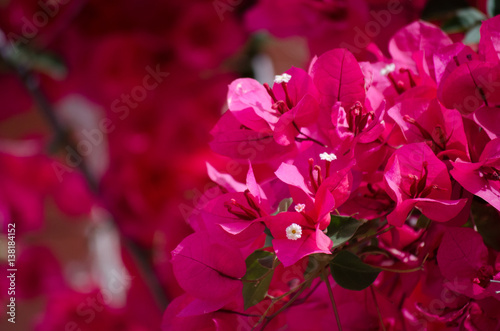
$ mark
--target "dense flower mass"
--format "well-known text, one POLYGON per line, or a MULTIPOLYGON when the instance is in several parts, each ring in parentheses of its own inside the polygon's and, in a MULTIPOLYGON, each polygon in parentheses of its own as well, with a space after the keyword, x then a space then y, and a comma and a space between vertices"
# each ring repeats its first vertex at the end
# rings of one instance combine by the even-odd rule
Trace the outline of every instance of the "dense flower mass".
MULTIPOLYGON (((313 59, 308 71, 293 67, 275 78, 273 86, 248 78, 239 78, 229 85, 228 109, 212 130, 211 149, 232 159, 225 172, 217 172, 209 165, 211 176, 218 186, 215 191, 208 192, 188 220, 195 232, 184 239, 172 253, 174 273, 185 292, 169 306, 164 317, 164 330, 297 330, 331 330, 335 325, 345 330, 375 329, 394 330, 495 330, 500 328, 500 258, 497 233, 500 211, 500 103, 498 87, 500 83, 500 16, 484 21, 477 51, 459 42, 454 42, 436 26, 418 20, 397 31, 389 42, 389 57, 378 54, 379 61, 360 62, 346 49, 332 49, 313 59)), ((296 29, 313 19, 318 6, 328 7, 328 14, 348 18, 350 8, 341 1, 305 2, 309 13, 296 29)), ((263 1, 254 11, 266 11, 265 7, 282 5, 263 1)), ((294 1, 287 10, 296 10, 294 1)))

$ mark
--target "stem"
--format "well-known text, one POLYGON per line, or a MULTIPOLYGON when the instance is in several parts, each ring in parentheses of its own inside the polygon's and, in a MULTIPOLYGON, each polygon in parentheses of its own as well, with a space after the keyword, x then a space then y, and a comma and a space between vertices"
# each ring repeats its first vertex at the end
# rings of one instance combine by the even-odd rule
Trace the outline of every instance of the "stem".
POLYGON ((316 291, 319 286, 320 284, 321 286, 321 281, 318 281, 316 285, 314 285, 314 286, 304 297, 299 300, 298 300, 293 304, 300 304, 304 302, 316 291))
POLYGON ((331 301, 334 314, 337 322, 338 330, 341 331, 342 331, 342 327, 341 324, 340 319, 337 308, 334 298, 333 293, 328 277, 328 275, 325 268, 323 271, 324 280, 327 286, 328 293, 331 301))
POLYGON ((376 297, 374 290, 372 285, 371 284, 370 289, 371 293, 376 307, 379 319, 382 329, 382 331, 386 331, 386 329, 383 320, 378 303, 376 297))
POLYGON ((391 230, 395 227, 391 225, 385 229, 378 232, 372 235, 367 237, 360 241, 353 244, 346 246, 350 248, 355 247, 378 236, 391 230))
POLYGON ((270 321, 280 313, 289 307, 303 292, 306 288, 306 286, 302 286, 302 288, 284 305, 276 312, 267 318, 266 322, 264 323, 262 328, 261 331, 263 331, 266 326, 270 323, 270 321))
POLYGON ((366 264, 374 268, 380 269, 384 271, 392 272, 397 273, 410 273, 422 270, 423 266, 421 265, 417 267, 410 269, 403 269, 405 270, 397 269, 392 269, 378 266, 369 264, 365 262, 365 264, 366 264))
MULTIPOLYGON (((16 72, 26 89, 31 95, 34 101, 54 132, 56 142, 63 142, 71 148, 75 149, 75 144, 68 138, 68 132, 56 116, 52 106, 40 88, 39 82, 30 70, 15 63, 10 59, 11 57, 9 54, 10 48, 5 38, 5 34, 0 29, 0 55, 2 59, 7 64, 16 72)), ((97 183, 91 174, 85 162, 79 162, 78 167, 87 182, 89 187, 93 192, 97 192, 98 188, 97 183)))
MULTIPOLYGON (((169 304, 169 301, 162 286, 159 281, 156 275, 152 266, 148 261, 148 259, 146 255, 135 242, 123 236, 123 234, 119 231, 120 236, 124 246, 131 255, 137 267, 140 274, 145 281, 145 285, 149 288, 150 293, 159 309, 163 312, 169 304)), ((111 219, 114 221, 114 218, 111 219)))
POLYGON ((265 311, 264 313, 259 320, 254 326, 252 329, 253 330, 265 320, 263 319, 267 319, 269 318, 267 315, 267 314, 272 307, 278 302, 285 297, 296 291, 297 289, 302 287, 305 283, 305 281, 302 283, 297 287, 285 293, 278 297, 274 298, 273 298, 271 303, 265 311))
MULTIPOLYGON (((316 277, 317 277, 318 273, 311 273, 310 276, 301 283, 296 287, 292 289, 278 297, 272 299, 271 303, 266 310, 259 320, 252 329, 253 330, 265 320, 263 319, 267 319, 265 324, 264 324, 262 329, 277 315, 293 303, 298 297, 307 287, 306 285, 310 282, 316 277), (270 316, 267 316, 267 314, 272 307, 278 302, 289 295, 297 291, 298 290, 300 291, 293 297, 281 308, 270 316)), ((320 267, 323 268, 324 266, 320 267)))

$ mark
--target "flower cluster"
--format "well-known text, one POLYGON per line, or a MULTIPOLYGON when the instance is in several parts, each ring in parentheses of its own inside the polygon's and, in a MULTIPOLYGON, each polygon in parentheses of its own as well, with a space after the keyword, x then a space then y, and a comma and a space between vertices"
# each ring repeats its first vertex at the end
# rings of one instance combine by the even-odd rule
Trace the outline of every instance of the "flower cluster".
MULTIPOLYGON (((219 117, 228 85, 237 75, 238 68, 224 64, 245 44, 248 35, 234 13, 226 13, 222 22, 209 0, 169 1, 149 1, 147 5, 138 0, 100 1, 91 0, 57 1, 19 0, 0 4, 0 104, 0 232, 1 305, 9 305, 7 245, 8 227, 15 226, 17 263, 16 298, 19 330, 158 330, 168 300, 182 293, 173 275, 167 254, 191 231, 184 216, 209 180, 205 170, 205 159, 216 159, 208 147, 209 131, 219 117), (22 85, 25 72, 32 76, 37 95, 46 99, 42 104, 22 85), (15 66, 23 67, 23 78, 16 73, 15 66), (54 123, 60 125, 59 130, 50 126, 54 123)), ((11 329, 7 314, 0 319, 0 329, 11 329)))
POLYGON ((308 70, 293 67, 282 75, 276 76, 273 86, 246 78, 236 80, 228 87, 228 108, 212 131, 211 149, 231 159, 224 173, 209 165, 209 176, 219 186, 207 192, 188 220, 195 232, 183 240, 172 253, 173 272, 185 293, 170 304, 164 316, 163 330, 277 330, 286 325, 288 330, 331 330, 333 325, 346 330, 372 329, 397 330, 443 329, 492 330, 500 328, 500 256, 499 252, 500 170, 500 39, 500 16, 483 22, 478 50, 452 40, 436 26, 418 20, 396 32, 389 43, 390 59, 378 54, 378 62, 360 62, 346 49, 334 49, 314 58, 308 70))

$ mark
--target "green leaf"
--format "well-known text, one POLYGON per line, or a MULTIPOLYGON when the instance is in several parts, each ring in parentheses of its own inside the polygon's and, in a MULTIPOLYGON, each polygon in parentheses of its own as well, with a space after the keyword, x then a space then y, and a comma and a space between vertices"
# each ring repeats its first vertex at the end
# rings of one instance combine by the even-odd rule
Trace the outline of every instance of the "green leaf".
POLYGON ((417 221, 416 226, 417 228, 424 229, 428 227, 431 222, 431 220, 423 214, 421 214, 417 221))
POLYGON ((274 239, 269 228, 266 225, 264 231, 264 232, 266 235, 264 247, 272 247, 272 240, 274 239))
POLYGON ((447 32, 450 33, 464 32, 469 30, 477 25, 480 25, 481 21, 488 19, 482 12, 472 6, 467 8, 457 10, 455 16, 447 21, 442 25, 442 29, 447 32))
POLYGON ((289 207, 292 205, 293 201, 293 199, 291 198, 285 198, 279 203, 278 208, 275 213, 272 214, 273 217, 279 213, 288 211, 289 207))
POLYGON ((333 242, 333 248, 338 247, 346 242, 353 237, 357 230, 364 222, 357 220, 352 217, 340 216, 335 215, 331 215, 331 221, 329 225, 327 230, 327 234, 333 242))
POLYGON ((264 299, 267 293, 274 271, 273 269, 276 258, 274 253, 261 250, 257 250, 248 257, 245 262, 247 268, 245 276, 243 278, 243 290, 242 292, 244 300, 244 308, 245 310, 257 304, 264 299))
POLYGON ((275 256, 276 255, 272 254, 265 257, 261 258, 260 258, 257 260, 261 266, 262 266, 268 269, 272 269, 275 260, 275 256))
POLYGON ((480 43, 479 42, 480 40, 480 28, 481 26, 479 25, 469 30, 465 35, 464 40, 463 38, 463 43, 467 45, 480 43))
POLYGON ((487 3, 487 12, 490 17, 493 17, 500 14, 500 0, 488 0, 487 3))
POLYGON ((331 262, 330 265, 332 276, 338 285, 346 289, 359 291, 364 289, 371 285, 376 279, 381 270, 365 264, 359 257, 352 253, 347 251, 340 251, 331 262))

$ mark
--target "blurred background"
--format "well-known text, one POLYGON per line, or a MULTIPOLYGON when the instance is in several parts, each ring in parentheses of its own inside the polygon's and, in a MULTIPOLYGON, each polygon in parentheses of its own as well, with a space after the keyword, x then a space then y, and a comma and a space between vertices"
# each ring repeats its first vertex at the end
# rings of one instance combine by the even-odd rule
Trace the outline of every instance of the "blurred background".
POLYGON ((396 30, 419 18, 441 25, 457 39, 478 40, 479 23, 486 17, 486 1, 366 0, 148 0, 0 0, 0 235, 0 313, 0 330, 131 330, 160 330, 162 315, 168 303, 183 292, 172 275, 169 252, 192 231, 186 220, 205 192, 212 187, 207 171, 207 162, 212 172, 225 170, 228 159, 209 151, 210 130, 224 111, 228 83, 239 77, 252 77, 267 83, 291 66, 306 68, 313 57, 335 47, 346 47, 361 61, 384 57, 389 39, 396 30), (16 324, 8 323, 5 308, 10 299, 7 272, 11 260, 8 256, 9 224, 15 224, 15 282, 16 324))

